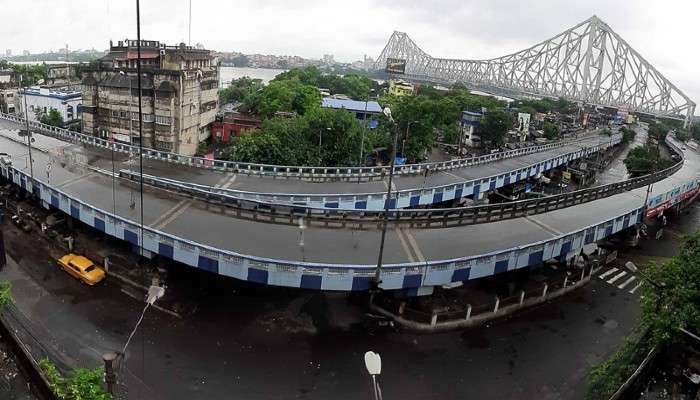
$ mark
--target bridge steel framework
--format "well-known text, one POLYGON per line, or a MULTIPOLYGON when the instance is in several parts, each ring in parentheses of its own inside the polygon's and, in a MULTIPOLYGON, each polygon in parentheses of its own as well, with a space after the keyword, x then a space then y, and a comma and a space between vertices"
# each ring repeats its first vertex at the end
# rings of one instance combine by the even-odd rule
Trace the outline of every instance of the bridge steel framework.
POLYGON ((436 58, 432 57, 417 46, 406 33, 395 31, 376 62, 377 69, 384 69, 388 59, 406 60, 405 73, 406 78, 442 84, 464 83, 467 87, 512 97, 562 97, 568 100, 606 107, 627 107, 631 110, 656 116, 685 120, 686 125, 692 122, 696 104, 691 100, 597 16, 593 17, 551 38, 522 51, 496 58, 484 60, 467 60, 436 58))

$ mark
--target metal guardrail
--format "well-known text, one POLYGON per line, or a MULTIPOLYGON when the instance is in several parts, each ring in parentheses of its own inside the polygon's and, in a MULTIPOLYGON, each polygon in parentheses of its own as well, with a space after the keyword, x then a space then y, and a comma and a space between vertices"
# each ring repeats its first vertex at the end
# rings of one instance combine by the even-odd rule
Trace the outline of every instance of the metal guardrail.
MULTIPOLYGON (((396 191, 392 197, 390 208, 414 208, 468 196, 478 191, 492 190, 536 174, 557 166, 573 159, 584 157, 619 143, 623 137, 618 134, 612 136, 609 141, 603 142, 526 166, 520 166, 516 169, 489 176, 472 179, 466 179, 460 183, 453 183, 427 188, 416 188, 396 191)), ((149 181, 159 179, 162 186, 167 186, 174 190, 178 188, 190 188, 196 191, 203 190, 215 195, 228 196, 221 199, 233 198, 272 204, 283 204, 295 206, 317 208, 326 208, 342 210, 369 210, 378 211, 383 210, 386 197, 386 192, 339 194, 263 193, 215 187, 176 180, 168 178, 149 176, 149 181)), ((131 173, 124 173, 128 178, 131 173)))
MULTIPOLYGON (((294 259, 292 254, 286 259, 275 259, 243 254, 201 243, 145 226, 142 238, 138 234, 140 228, 138 223, 99 208, 37 180, 32 180, 26 173, 0 161, 0 174, 16 185, 40 198, 45 204, 56 208, 69 215, 76 215, 79 220, 107 234, 188 265, 238 279, 278 286, 315 288, 326 290, 367 290, 370 282, 376 271, 376 266, 372 264, 332 263, 317 263, 294 259), (302 281, 306 277, 313 277, 314 285, 305 285, 302 281)), ((418 280, 425 285, 438 285, 450 282, 457 276, 462 280, 468 280, 469 274, 463 279, 463 272, 487 266, 490 274, 496 273, 498 263, 507 262, 518 268, 529 265, 530 256, 537 260, 558 255, 567 240, 573 250, 579 249, 584 244, 605 237, 641 220, 643 207, 634 207, 606 220, 575 228, 562 234, 484 253, 448 259, 443 258, 421 262, 405 262, 384 265, 381 270, 382 288, 387 290, 411 287, 418 280), (628 216, 630 221, 620 221, 621 216, 628 216)), ((664 196, 675 196, 675 189, 665 193, 664 196)), ((697 190, 697 179, 692 179, 693 190, 697 190)), ((684 185, 685 191, 690 186, 684 185)))
MULTIPOLYGON (((655 183, 670 176, 682 168, 683 159, 665 170, 628 180, 551 196, 505 203, 453 208, 429 209, 397 209, 389 211, 389 219, 391 223, 420 228, 441 228, 486 223, 540 214, 605 198, 655 183)), ((264 222, 298 225, 298 218, 305 218, 305 223, 327 227, 345 228, 351 226, 360 229, 375 229, 383 219, 384 211, 367 211, 318 208, 267 202, 254 199, 239 198, 225 193, 209 191, 206 186, 190 184, 148 175, 144 175, 143 180, 145 184, 162 189, 174 191, 202 201, 232 208, 236 217, 264 222)), ((120 170, 119 176, 135 182, 139 182, 139 174, 126 170, 120 170)), ((682 153, 672 148, 675 152, 682 153)))
MULTIPOLYGON (((389 173, 390 166, 372 167, 315 167, 274 165, 213 160, 200 157, 186 156, 168 152, 145 148, 142 153, 145 158, 167 162, 191 167, 209 169, 219 171, 264 176, 272 176, 282 178, 295 178, 304 180, 319 181, 345 180, 350 181, 366 181, 384 179, 389 173)), ((482 164, 544 151, 575 143, 578 139, 571 140, 511 150, 480 156, 440 162, 409 164, 395 167, 395 175, 415 175, 439 171, 445 171, 482 164)), ((44 124, 34 121, 29 121, 30 127, 38 130, 43 134, 74 143, 86 144, 127 154, 139 155, 139 147, 127 144, 120 143, 44 124)), ((17 123, 25 123, 25 120, 15 115, 0 113, 0 118, 17 123)))

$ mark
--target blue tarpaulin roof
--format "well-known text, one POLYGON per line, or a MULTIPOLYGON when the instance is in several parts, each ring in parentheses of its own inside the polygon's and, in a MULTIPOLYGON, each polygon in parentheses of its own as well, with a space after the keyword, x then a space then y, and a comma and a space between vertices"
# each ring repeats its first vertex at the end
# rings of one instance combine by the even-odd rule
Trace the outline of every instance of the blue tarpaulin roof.
POLYGON ((366 102, 362 101, 348 100, 328 98, 322 98, 322 107, 328 108, 341 109, 345 109, 349 111, 358 112, 365 112, 365 108, 368 113, 381 113, 382 109, 380 105, 375 101, 370 101, 366 102))

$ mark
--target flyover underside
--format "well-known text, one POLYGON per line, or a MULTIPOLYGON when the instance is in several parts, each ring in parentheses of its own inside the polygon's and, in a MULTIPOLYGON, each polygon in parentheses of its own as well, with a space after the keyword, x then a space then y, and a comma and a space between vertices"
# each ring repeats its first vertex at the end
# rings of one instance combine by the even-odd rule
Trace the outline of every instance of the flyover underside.
MULTIPOLYGON (((0 148, 13 155, 13 166, 2 168, 2 175, 39 196, 46 206, 52 206, 101 231, 161 255, 208 271, 264 284, 332 290, 365 290, 373 277, 380 232, 376 230, 329 229, 315 226, 302 230, 292 226, 270 224, 238 219, 219 208, 157 190, 144 192, 144 233, 142 242, 138 223, 140 214, 139 201, 130 207, 131 199, 138 198, 133 185, 120 181, 114 182, 103 175, 69 166, 53 165, 49 179, 43 174, 50 155, 39 151, 34 152, 34 172, 38 183, 34 189, 27 178, 26 147, 2 138, 0 148)), ((478 225, 440 229, 392 229, 388 231, 384 259, 387 267, 382 270, 382 288, 395 289, 441 284, 471 279, 536 264, 545 259, 563 256, 595 241, 631 226, 641 220, 646 189, 642 188, 575 207, 524 218, 478 225)), ((687 153, 685 166, 671 177, 655 184, 649 204, 653 207, 670 207, 697 191, 696 173, 700 164, 697 154, 687 153)))

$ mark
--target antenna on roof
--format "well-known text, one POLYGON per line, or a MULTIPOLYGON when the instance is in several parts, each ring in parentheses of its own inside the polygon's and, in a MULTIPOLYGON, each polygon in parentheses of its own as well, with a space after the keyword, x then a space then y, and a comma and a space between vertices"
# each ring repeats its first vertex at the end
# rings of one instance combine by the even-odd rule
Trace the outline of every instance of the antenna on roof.
POLYGON ((191 26, 192 8, 192 0, 189 0, 189 14, 188 33, 188 46, 191 46, 191 26))

